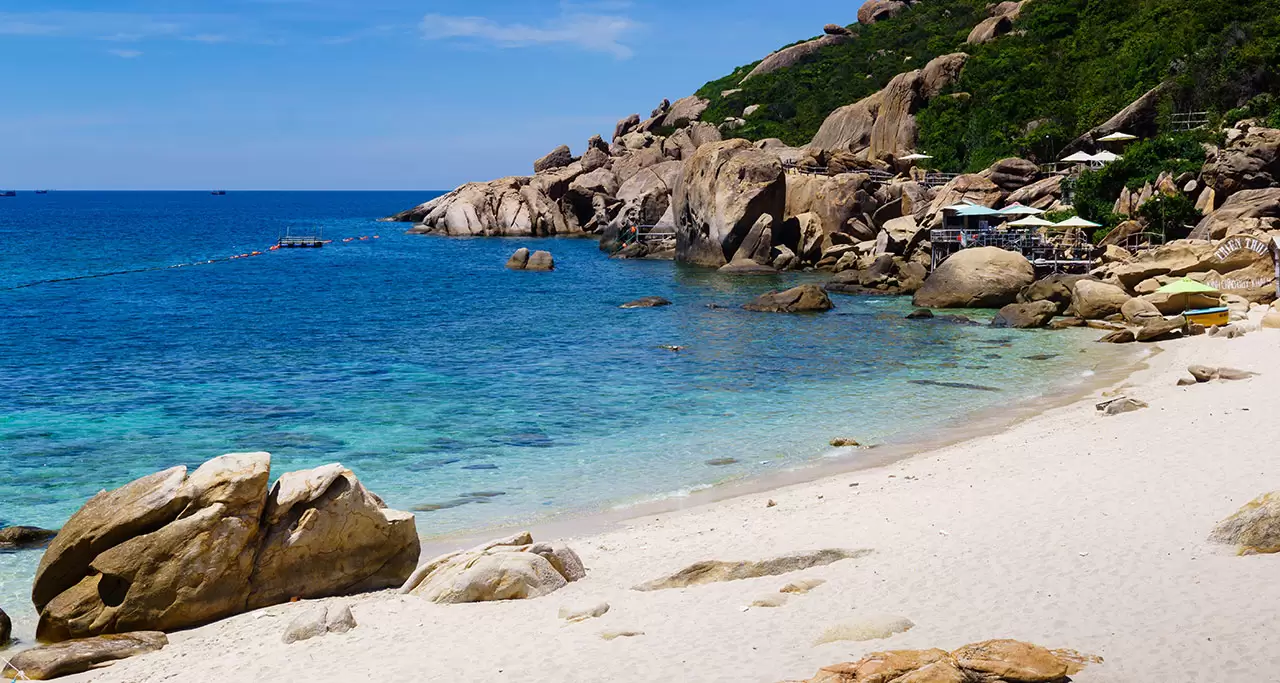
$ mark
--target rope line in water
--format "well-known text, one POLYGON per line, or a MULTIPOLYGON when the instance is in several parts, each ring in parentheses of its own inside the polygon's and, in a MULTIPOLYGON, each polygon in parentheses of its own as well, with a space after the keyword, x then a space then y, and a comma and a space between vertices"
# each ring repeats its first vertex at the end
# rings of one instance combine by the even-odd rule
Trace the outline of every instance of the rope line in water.
MULTIPOLYGON (((0 291, 12 291, 42 285, 100 278, 114 276, 166 270, 187 267, 220 263, 263 255, 280 250, 281 246, 277 244, 262 251, 255 251, 210 259, 164 266, 156 266, 115 271, 59 278, 40 280, 20 284, 8 287, 0 288, 0 291)), ((341 239, 342 243, 380 239, 380 235, 349 237, 341 239)), ((331 244, 335 240, 325 240, 322 244, 331 244)))

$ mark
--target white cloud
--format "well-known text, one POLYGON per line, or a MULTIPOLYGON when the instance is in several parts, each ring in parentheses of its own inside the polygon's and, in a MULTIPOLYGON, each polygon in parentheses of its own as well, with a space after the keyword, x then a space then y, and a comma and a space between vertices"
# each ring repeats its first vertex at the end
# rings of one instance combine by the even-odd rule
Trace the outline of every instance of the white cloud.
POLYGON ((126 49, 112 49, 107 51, 108 53, 115 56, 126 59, 133 59, 142 56, 143 52, 138 50, 126 49))
POLYGON ((551 22, 538 26, 519 23, 501 23, 485 17, 427 14, 421 24, 423 37, 428 40, 471 39, 493 43, 501 47, 524 47, 534 45, 566 44, 590 51, 608 53, 622 60, 633 56, 633 50, 622 41, 639 26, 633 20, 622 16, 580 13, 568 13, 551 22))

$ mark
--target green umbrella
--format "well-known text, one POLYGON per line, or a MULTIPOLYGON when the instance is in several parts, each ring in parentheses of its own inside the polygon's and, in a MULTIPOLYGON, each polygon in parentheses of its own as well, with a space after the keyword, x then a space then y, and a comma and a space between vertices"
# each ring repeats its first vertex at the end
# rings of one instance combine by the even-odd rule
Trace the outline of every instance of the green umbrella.
POLYGON ((1172 294, 1181 294, 1204 293, 1210 292, 1217 293, 1219 290, 1190 278, 1183 277, 1160 288, 1156 291, 1163 293, 1172 294))
POLYGON ((1189 305, 1190 295, 1198 293, 1218 293, 1217 289, 1192 279, 1183 277, 1158 289, 1157 292, 1164 293, 1171 295, 1184 294, 1184 313, 1189 305))

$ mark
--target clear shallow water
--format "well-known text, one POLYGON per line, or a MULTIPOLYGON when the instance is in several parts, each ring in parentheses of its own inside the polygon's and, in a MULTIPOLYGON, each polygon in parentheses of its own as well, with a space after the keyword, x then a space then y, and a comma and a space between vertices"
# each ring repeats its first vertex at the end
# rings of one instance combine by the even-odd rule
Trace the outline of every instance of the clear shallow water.
MULTIPOLYGON (((735 308, 756 293, 792 284, 806 276, 734 277, 657 262, 610 261, 589 240, 453 239, 402 235, 405 226, 372 221, 429 198, 430 193, 53 193, 0 200, 0 523, 57 527, 94 492, 176 464, 196 465, 220 453, 260 449, 273 453, 276 473, 340 460, 393 507, 447 506, 419 514, 419 532, 431 536, 634 502, 809 463, 830 454, 829 438, 848 435, 868 444, 900 439, 991 405, 1038 396, 1056 380, 1079 378, 1097 358, 1079 352, 1085 336, 1071 333, 1017 332, 904 320, 906 299, 839 297, 831 314, 794 316, 750 313, 735 308), (286 227, 318 226, 337 242, 321 250, 282 251, 239 260, 172 269, 163 267, 263 249, 286 227), (554 274, 508 272, 504 260, 519 245, 550 249, 558 261, 554 274), (661 309, 620 310, 618 304, 645 295, 664 295, 675 304, 661 309), (11 289, 35 281, 152 267, 157 270, 11 289), (921 380, 982 385, 995 391, 916 384, 921 380), (682 344, 678 354, 657 347, 682 344)), ((24 625, 36 553, 0 554, 0 604, 24 625)))

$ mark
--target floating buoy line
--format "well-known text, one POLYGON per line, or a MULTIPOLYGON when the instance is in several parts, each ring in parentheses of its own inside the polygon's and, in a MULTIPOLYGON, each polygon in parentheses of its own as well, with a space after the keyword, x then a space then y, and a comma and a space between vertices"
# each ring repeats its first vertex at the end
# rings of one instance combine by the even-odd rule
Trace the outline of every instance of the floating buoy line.
MULTIPOLYGON (((228 262, 248 258, 260 256, 281 250, 281 245, 277 244, 260 251, 253 251, 227 256, 164 266, 155 266, 106 272, 59 278, 44 279, 1 288, 0 291, 9 291, 27 288, 40 285, 75 281, 138 273, 159 271, 228 262)), ((347 243, 380 239, 380 235, 370 235, 342 238, 340 243, 347 243)), ((323 240, 323 244, 331 244, 335 240, 323 240)))

